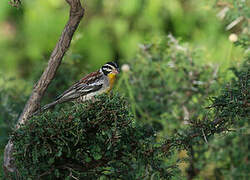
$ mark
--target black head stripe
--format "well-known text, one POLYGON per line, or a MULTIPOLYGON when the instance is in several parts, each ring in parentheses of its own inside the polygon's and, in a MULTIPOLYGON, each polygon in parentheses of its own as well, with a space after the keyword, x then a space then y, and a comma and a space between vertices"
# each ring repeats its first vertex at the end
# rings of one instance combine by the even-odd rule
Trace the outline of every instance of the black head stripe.
POLYGON ((101 71, 106 75, 107 75, 111 72, 113 71, 111 70, 118 69, 119 69, 117 64, 113 62, 107 62, 106 64, 102 66, 101 71))
POLYGON ((109 65, 117 69, 118 67, 118 65, 114 62, 108 62, 104 65, 109 65))
POLYGON ((102 66, 102 70, 108 71, 111 72, 113 68, 114 67, 112 67, 105 65, 106 66, 102 66))
POLYGON ((114 67, 106 64, 105 65, 101 67, 104 69, 106 69, 110 70, 114 69, 114 67))

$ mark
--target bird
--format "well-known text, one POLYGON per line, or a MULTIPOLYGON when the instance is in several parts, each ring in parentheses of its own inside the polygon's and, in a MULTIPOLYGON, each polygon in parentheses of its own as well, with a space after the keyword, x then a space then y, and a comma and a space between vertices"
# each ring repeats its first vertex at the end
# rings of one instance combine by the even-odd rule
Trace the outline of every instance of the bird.
MULTIPOLYGON (((120 71, 118 65, 114 62, 107 62, 98 70, 86 75, 86 76, 81 79, 74 84, 60 95, 52 102, 46 105, 39 110, 41 112, 54 107, 55 105, 70 101, 76 100, 77 101, 83 102, 92 98, 95 96, 106 92, 107 93, 111 91, 115 82, 117 75, 120 71)), ((33 113, 36 114, 38 113, 33 113)))

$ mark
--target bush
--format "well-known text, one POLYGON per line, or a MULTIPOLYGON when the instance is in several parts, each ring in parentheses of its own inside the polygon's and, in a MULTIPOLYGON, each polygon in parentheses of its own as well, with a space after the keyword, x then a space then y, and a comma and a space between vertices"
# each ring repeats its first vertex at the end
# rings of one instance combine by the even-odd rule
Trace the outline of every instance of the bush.
POLYGON ((161 179, 159 178, 169 179, 173 177, 178 177, 178 165, 181 159, 176 156, 178 151, 183 149, 187 151, 189 155, 189 167, 187 170, 189 178, 199 176, 203 177, 208 175, 205 169, 209 168, 214 177, 228 177, 243 178, 247 177, 247 161, 248 154, 246 151, 248 140, 247 132, 249 121, 247 114, 249 94, 249 61, 247 60, 240 71, 234 70, 236 76, 221 94, 222 95, 213 98, 213 103, 202 117, 190 119, 186 127, 178 129, 175 134, 160 140, 156 138, 154 130, 148 125, 140 126, 136 123, 131 115, 128 104, 125 99, 116 94, 111 96, 103 95, 96 98, 95 101, 89 101, 83 104, 73 104, 71 107, 68 103, 62 107, 57 107, 53 112, 46 112, 42 115, 33 117, 19 129, 14 132, 12 138, 14 142, 16 163, 20 174, 24 179, 34 179, 38 178, 45 179, 63 179, 72 177, 94 179, 137 179, 146 178, 161 179), (224 137, 220 139, 222 132, 224 137), (233 128, 234 132, 229 131, 233 128), (227 146, 230 142, 231 146, 227 146))
POLYGON ((76 104, 64 107, 57 111, 47 112, 39 116, 32 117, 29 121, 13 133, 12 139, 14 143, 15 151, 14 155, 19 173, 25 179, 29 178, 34 179, 40 178, 45 179, 53 179, 57 178, 61 179, 73 177, 82 178, 95 179, 100 178, 104 179, 111 178, 131 179, 154 176, 168 179, 171 175, 172 168, 167 168, 163 162, 163 153, 156 149, 161 146, 155 142, 155 137, 152 129, 139 127, 135 125, 128 109, 128 105, 124 98, 117 95, 109 96, 103 95, 92 101, 82 104, 76 104))
POLYGON ((210 143, 203 146, 198 146, 194 147, 196 152, 195 161, 195 168, 201 171, 200 177, 208 176, 206 169, 210 168, 210 176, 219 179, 225 178, 228 179, 232 178, 235 179, 248 179, 249 175, 249 169, 250 165, 248 159, 250 155, 249 150, 249 125, 250 121, 249 114, 249 103, 250 95, 249 97, 250 81, 249 79, 250 75, 250 60, 248 56, 240 69, 233 68, 235 76, 223 89, 220 96, 213 98, 213 103, 211 107, 214 112, 212 117, 213 121, 221 130, 228 132, 216 136, 216 138, 210 138, 210 143))
MULTIPOLYGON (((212 165, 214 169, 211 170, 213 177, 229 177, 231 176, 243 178, 247 176, 247 161, 248 153, 245 153, 246 146, 239 148, 234 146, 246 145, 248 141, 247 131, 249 120, 247 114, 248 110, 249 88, 249 58, 241 70, 234 70, 236 76, 226 88, 222 91, 221 95, 213 98, 213 103, 209 110, 203 109, 205 113, 198 116, 194 116, 189 120, 187 125, 180 128, 171 135, 162 139, 157 138, 156 134, 150 125, 139 126, 131 115, 129 106, 125 99, 116 94, 111 96, 103 95, 92 101, 82 104, 66 104, 56 108, 51 112, 46 112, 42 115, 33 117, 13 133, 12 140, 14 140, 16 165, 21 176, 25 179, 31 178, 52 179, 78 178, 83 179, 136 179, 149 178, 158 179, 162 178, 167 179, 180 176, 178 166, 181 159, 177 155, 179 150, 185 149, 188 153, 189 167, 187 170, 187 177, 192 178, 199 176, 203 177, 207 175, 205 170, 212 165), (230 170, 238 164, 241 166, 234 171, 230 170), (234 148, 226 146, 230 141, 234 148), (225 138, 219 138, 222 133, 226 134, 225 138), (233 129, 235 132, 231 133, 229 129, 233 129), (226 150, 219 151, 222 147, 226 150), (218 150, 218 154, 213 152, 218 150)), ((138 120, 142 117, 138 116, 138 120)))
MULTIPOLYGON (((123 86, 124 93, 129 97, 129 103, 118 95, 98 97, 94 102, 90 101, 85 104, 66 105, 32 118, 13 133, 12 139, 15 144, 15 156, 19 174, 24 179, 73 179, 166 179, 178 177, 178 166, 181 159, 177 152, 184 148, 188 154, 188 165, 186 177, 190 179, 198 178, 235 179, 247 179, 249 175, 249 114, 249 56, 240 70, 233 69, 235 76, 219 95, 220 76, 218 76, 216 66, 200 64, 206 60, 204 54, 178 42, 173 36, 168 36, 168 38, 141 45, 141 50, 131 64, 131 71, 122 74, 119 87, 123 86), (163 129, 168 136, 162 139, 153 131, 163 129), (154 128, 147 124, 143 126, 137 124, 151 122, 154 128), (208 98, 214 95, 211 107, 208 98), (132 107, 132 114, 128 106, 132 107)), ((103 36, 103 29, 110 29, 105 22, 97 21, 99 32, 91 30, 96 29, 96 22, 88 25, 85 33, 92 32, 90 36, 83 36, 94 41, 77 41, 74 47, 84 48, 82 54, 89 59, 95 59, 99 61, 100 57, 130 57, 134 53, 136 42, 145 35, 135 33, 139 26, 124 29, 127 22, 119 20, 111 25, 114 31, 107 31, 109 36, 116 37, 112 47, 103 50, 103 45, 96 47, 96 42, 100 42, 98 35, 108 44, 110 39, 103 36), (93 42, 92 47, 96 53, 91 53, 83 42, 93 42), (121 38, 125 38, 127 42, 117 45, 121 38)), ((235 1, 229 0, 225 3, 218 2, 217 6, 222 3, 226 28, 235 35, 235 44, 245 48, 245 53, 249 53, 249 25, 248 21, 249 11, 246 1, 235 1)), ((14 89, 0 89, 0 116, 1 148, 7 139, 6 135, 14 123, 23 106, 26 96, 14 89)), ((57 79, 48 90, 44 101, 48 102, 74 81, 77 72, 70 64, 59 70, 57 79)), ((24 57, 30 57, 29 63, 38 56, 41 61, 41 55, 48 56, 44 48, 49 49, 47 41, 39 51, 31 47, 24 57)), ((113 10, 105 12, 112 16, 121 11, 128 17, 132 17, 134 13, 126 14, 127 8, 123 8, 113 11, 117 5, 100 6, 94 2, 100 9, 108 8, 112 6, 113 10)), ((28 68, 27 63, 22 63, 26 58, 22 58, 17 67, 23 77, 29 76, 32 69, 28 68)), ((208 33, 198 33, 192 28, 185 32, 183 37, 203 39, 201 35, 208 37, 208 33)), ((217 30, 212 31, 208 22, 209 27, 207 32, 222 44, 225 50, 227 40, 223 41, 219 38, 217 30)), ((170 1, 174 4, 182 4, 184 12, 193 11, 193 6, 187 7, 188 3, 170 1)), ((228 58, 224 58, 222 51, 216 51, 222 57, 222 63, 229 62, 227 59, 238 59, 231 54, 230 48, 228 58)), ((151 3, 146 3, 144 7, 132 8, 136 13, 138 8, 148 16, 147 10, 151 3)), ((206 19, 205 13, 202 17, 196 15, 198 21, 206 19)), ((172 12, 181 13, 167 3, 172 12)), ((154 27, 163 25, 162 22, 155 23, 154 27)), ((152 26, 151 20, 147 17, 148 25, 152 26)), ((213 57, 217 57, 211 49, 209 50, 213 57)), ((33 8, 33 4, 28 4, 27 9, 33 8)), ((155 5, 156 9, 162 9, 163 6, 155 5)), ((75 49, 72 55, 76 57, 74 53, 80 50, 75 49)), ((33 12, 29 10, 24 17, 33 12)), ((142 18, 138 16, 137 20, 141 22, 142 18)), ((177 28, 177 33, 184 28, 177 28)), ((41 44, 41 40, 33 42, 41 44)), ((170 23, 176 23, 173 18, 170 23)), ((30 67, 37 63, 32 62, 30 67)), ((15 38, 13 42, 21 39, 15 38)), ((140 4, 134 3, 134 7, 140 4)), ((19 52, 16 56, 21 57, 19 52)), ((27 43, 32 47, 32 43, 27 43)), ((54 43, 49 43, 51 47, 54 43)))
POLYGON ((164 129, 163 133, 168 135, 165 141, 168 146, 172 147, 171 151, 178 149, 185 149, 188 153, 188 167, 186 170, 186 176, 190 178, 208 176, 220 178, 220 174, 224 177, 239 175, 238 171, 242 173, 242 179, 247 175, 246 168, 249 165, 245 162, 249 153, 244 153, 248 143, 244 140, 248 139, 247 137, 248 121, 246 117, 248 113, 249 75, 249 57, 246 58, 245 62, 240 69, 233 67, 234 76, 230 83, 222 89, 220 73, 217 73, 216 67, 207 65, 200 65, 199 63, 204 57, 197 55, 197 51, 192 51, 180 43, 171 36, 167 38, 153 43, 142 45, 140 51, 130 66, 131 70, 123 74, 118 87, 124 86, 123 91, 129 98, 132 107, 132 111, 135 115, 138 122, 151 122, 156 130, 164 129), (240 170, 235 167, 238 162, 236 157, 242 160, 240 170), (237 147, 241 141, 245 145, 239 150, 237 147), (232 141, 231 146, 226 146, 228 141, 232 141), (226 149, 222 150, 217 154, 218 149, 226 149), (232 156, 229 156, 229 152, 233 152, 232 156), (241 155, 237 156, 238 149, 241 155), (236 171, 231 172, 232 167, 236 171), (229 130, 233 129, 235 134, 229 130), (222 156, 223 152, 226 155, 222 156), (218 160, 218 157, 223 158, 218 160))
MULTIPOLYGON (((194 58, 200 57, 181 46, 173 37, 169 37, 156 44, 143 45, 142 50, 138 55, 135 61, 142 64, 135 63, 131 71, 123 73, 118 86, 123 85, 128 88, 127 95, 129 99, 129 103, 123 98, 116 94, 110 96, 102 95, 95 100, 82 104, 67 104, 58 106, 54 110, 32 118, 13 133, 12 139, 15 144, 15 151, 16 164, 20 174, 24 179, 31 178, 53 179, 57 178, 62 179, 70 177, 96 179, 132 179, 151 178, 158 179, 162 178, 167 179, 180 176, 178 166, 182 159, 178 155, 179 150, 187 150, 189 167, 187 170, 187 177, 191 178, 204 175, 206 168, 212 164, 213 168, 210 172, 214 177, 239 175, 230 171, 233 165, 238 164, 237 157, 243 162, 237 172, 246 173, 246 165, 245 160, 247 156, 244 152, 245 146, 240 149, 241 155, 237 156, 237 148, 225 147, 228 141, 233 141, 231 145, 236 146, 243 142, 246 143, 247 139, 246 135, 248 124, 246 119, 249 82, 249 58, 240 70, 234 69, 236 76, 220 95, 211 99, 213 104, 209 106, 208 98, 217 91, 218 83, 217 70, 210 66, 199 65, 194 58), (167 124, 168 136, 164 138, 159 138, 154 130, 167 124), (229 128, 240 129, 233 134, 229 132, 229 128), (212 153, 222 147, 226 149, 220 153, 212 153), (227 131, 225 139, 218 136, 227 131), (187 119, 185 114, 184 105, 189 114, 187 119), (154 129, 147 123, 153 121, 154 129), (229 155, 233 152, 230 156, 221 157, 221 153, 229 155), (232 159, 220 161, 220 158, 228 158, 232 159), (155 122, 164 122, 159 125, 155 122), (143 121, 147 124, 140 125, 143 121), (247 127, 243 132, 243 126, 247 127), (209 110, 204 108, 210 106, 209 110)), ((52 94, 58 92, 53 90, 52 94)))
POLYGON ((132 70, 127 73, 123 73, 119 87, 123 86, 124 92, 130 99, 132 110, 137 118, 144 122, 151 122, 157 130, 165 126, 165 132, 172 133, 173 129, 180 128, 181 125, 186 124, 188 120, 199 117, 204 111, 204 107, 208 105, 210 96, 214 95, 217 90, 219 83, 218 78, 218 66, 200 64, 204 59, 202 52, 198 50, 192 50, 185 45, 183 45, 176 40, 171 34, 166 38, 158 39, 151 43, 141 45, 140 50, 130 66, 132 70))

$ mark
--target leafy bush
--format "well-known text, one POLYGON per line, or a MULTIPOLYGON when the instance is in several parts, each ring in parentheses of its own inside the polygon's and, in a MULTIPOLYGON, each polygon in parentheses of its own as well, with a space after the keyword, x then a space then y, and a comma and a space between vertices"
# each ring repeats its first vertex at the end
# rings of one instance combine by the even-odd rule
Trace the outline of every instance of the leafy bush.
POLYGON ((220 96, 218 96, 213 99, 213 103, 211 107, 214 111, 214 115, 212 116, 213 122, 217 124, 222 131, 226 131, 228 132, 214 138, 212 138, 210 143, 203 146, 196 147, 195 167, 201 171, 200 177, 208 176, 205 173, 207 168, 210 167, 210 176, 220 179, 224 178, 243 179, 248 179, 250 175, 249 170, 250 165, 248 161, 250 154, 248 150, 249 148, 249 125, 250 121, 249 114, 249 103, 250 95, 249 97, 250 81, 249 79, 250 75, 250 60, 248 56, 240 70, 234 68, 235 78, 232 79, 223 90, 220 96))
MULTIPOLYGON (((136 43, 152 33, 163 33, 171 31, 188 39, 192 39, 194 43, 208 40, 201 36, 215 39, 207 43, 213 46, 206 55, 179 42, 172 36, 162 40, 157 39, 152 43, 140 45, 141 50, 130 63, 131 71, 122 74, 118 87, 123 87, 122 91, 129 97, 129 103, 119 96, 100 96, 94 102, 90 101, 86 104, 75 104, 71 106, 57 107, 52 111, 32 118, 19 129, 14 132, 12 138, 15 143, 16 150, 15 154, 19 175, 26 179, 70 179, 74 178, 87 179, 168 179, 179 175, 178 167, 180 160, 178 151, 184 149, 188 154, 188 167, 185 174, 188 179, 201 178, 232 179, 246 179, 250 176, 248 171, 249 165, 249 56, 240 70, 234 69, 235 77, 223 90, 218 97, 221 77, 217 72, 217 67, 210 65, 201 65, 209 53, 213 54, 212 59, 216 57, 223 57, 221 61, 225 65, 231 57, 225 59, 221 49, 215 52, 221 56, 214 55, 216 47, 212 45, 216 41, 221 43, 228 53, 224 32, 218 24, 213 22, 214 16, 207 22, 207 13, 203 14, 204 11, 195 11, 193 7, 202 9, 194 3, 189 3, 182 1, 164 1, 164 6, 160 1, 154 5, 148 1, 141 6, 139 1, 130 6, 129 1, 122 6, 118 3, 101 4, 94 1, 89 4, 97 16, 90 15, 90 21, 85 21, 84 29, 80 30, 84 35, 82 41, 79 33, 74 40, 72 57, 80 52, 91 61, 93 68, 99 67, 99 60, 105 57, 132 57, 135 50, 136 43), (159 21, 151 21, 158 18, 158 14, 153 12, 169 12, 159 21), (169 135, 162 139, 153 130, 166 130, 161 132, 169 135), (102 20, 104 14, 115 22, 111 24, 102 20), (190 18, 190 10, 198 15, 194 19, 190 18), (153 124, 154 128, 147 124, 143 126, 137 124, 147 122, 153 124), (135 19, 132 24, 127 19, 135 19), (209 106, 209 96, 213 104, 209 106), (206 30, 201 33, 200 26, 206 30), (146 33, 138 34, 139 30, 146 33), (179 28, 180 24, 186 28, 179 28), (182 23, 184 18, 187 23, 182 23), (198 28, 193 28, 196 23, 198 28), (130 112, 129 105, 133 108, 130 112), (100 39, 104 43, 100 45, 100 39)), ((7 24, 15 30, 3 39, 2 44, 10 40, 14 46, 1 48, 8 53, 2 60, 8 62, 15 62, 11 69, 17 69, 22 77, 26 77, 39 68, 30 68, 36 64, 33 60, 48 59, 48 50, 54 46, 55 36, 48 42, 40 37, 35 37, 42 27, 48 28, 47 33, 51 35, 60 32, 62 21, 52 28, 47 26, 36 26, 37 18, 30 16, 35 10, 37 2, 26 5, 27 11, 19 10, 18 20, 26 19, 24 23, 15 24, 6 20, 7 24), (13 55, 13 50, 20 46, 26 50, 13 55), (20 26, 21 32, 16 35, 15 28, 20 26), (25 34, 32 38, 23 39, 25 34), (23 41, 29 42, 23 47, 23 41), (29 59, 29 67, 25 62, 29 59), (32 17, 29 21, 26 17, 32 17)), ((4 89, 0 89, 0 115, 1 149, 7 138, 6 134, 10 132, 10 127, 15 121, 23 106, 26 96, 15 89, 4 89)), ((230 8, 225 15, 226 28, 238 20, 242 19, 238 25, 228 30, 238 35, 238 40, 235 44, 245 48, 245 52, 249 54, 249 17, 247 1, 235 0, 229 0, 223 4, 230 8)), ((60 68, 56 79, 51 85, 44 100, 48 102, 75 81, 78 65, 67 64, 60 68)), ((38 6, 41 12, 48 12, 53 15, 51 20, 58 19, 57 15, 64 13, 62 8, 65 4, 53 1, 53 5, 38 6)), ((40 18, 41 25, 46 21, 40 18)), ((4 63, 3 68, 9 67, 4 63)), ((85 65, 85 61, 78 66, 85 65)))
MULTIPOLYGON (((199 176, 203 177, 207 175, 205 170, 212 165, 213 169, 209 172, 216 178, 233 176, 243 178, 247 176, 247 169, 248 164, 246 160, 249 155, 245 152, 248 139, 247 135, 249 120, 247 114, 248 110, 249 88, 249 59, 247 59, 242 69, 238 71, 234 69, 236 76, 220 95, 212 99, 213 103, 208 110, 203 108, 202 113, 189 119, 186 126, 181 127, 171 135, 159 141, 154 131, 149 125, 139 126, 132 116, 127 102, 117 94, 111 96, 103 95, 93 101, 89 101, 85 104, 66 104, 62 107, 57 107, 51 112, 47 112, 39 116, 32 117, 29 121, 13 133, 12 139, 15 145, 15 152, 16 164, 20 174, 24 179, 31 178, 53 179, 57 178, 61 179, 74 177, 78 178, 101 179, 132 179, 151 178, 158 179, 162 178, 166 179, 179 176, 177 166, 181 160, 177 155, 179 150, 185 149, 188 153, 189 168, 187 170, 187 177, 192 178, 199 176), (226 145, 231 142, 233 148, 226 145), (240 164, 240 168, 235 168, 236 164, 240 164), (231 133, 228 129, 232 129, 236 132, 231 133), (242 143, 242 148, 236 147, 242 143), (220 138, 221 133, 225 138, 220 138), (234 167, 234 171, 230 170, 234 167)), ((136 114, 138 119, 144 119, 136 114)))
POLYGON ((192 50, 186 46, 179 43, 171 34, 166 38, 158 39, 152 43, 142 45, 139 52, 131 65, 131 71, 123 74, 119 87, 123 86, 125 90, 124 92, 129 98, 132 105, 132 109, 137 118, 145 122, 153 122, 153 123, 157 129, 164 125, 169 134, 174 128, 179 128, 181 124, 187 123, 187 121, 200 116, 204 110, 204 106, 208 105, 208 98, 217 91, 218 83, 218 67, 206 64, 205 65, 201 64, 204 58, 199 50, 192 50))
POLYGON ((19 172, 22 177, 26 179, 31 178, 53 179, 57 178, 61 179, 73 177, 82 178, 95 179, 100 178, 104 179, 111 178, 131 179, 154 176, 157 177, 163 177, 166 179, 170 178, 172 168, 168 169, 163 162, 163 152, 155 150, 161 146, 155 142, 155 137, 152 129, 139 127, 135 125, 128 109, 128 105, 124 98, 117 95, 109 96, 103 95, 92 101, 82 104, 75 104, 71 106, 67 106, 57 111, 47 112, 39 116, 32 117, 29 121, 14 132, 12 138, 15 147, 15 151, 14 155, 19 172))
POLYGON ((168 134, 168 138, 165 139, 167 146, 172 147, 171 151, 178 149, 184 149, 189 153, 188 164, 186 171, 186 176, 190 178, 208 176, 206 169, 211 166, 214 168, 209 171, 211 177, 220 177, 217 173, 225 177, 236 174, 242 173, 242 178, 246 177, 246 170, 248 165, 245 160, 248 155, 245 151, 247 143, 240 140, 247 140, 248 119, 246 119, 249 109, 247 108, 249 103, 249 56, 245 61, 240 70, 233 68, 235 76, 225 88, 220 87, 222 83, 220 75, 215 67, 207 65, 199 65, 202 57, 197 55, 197 51, 192 51, 179 43, 171 36, 166 39, 157 41, 157 43, 146 44, 141 46, 141 50, 130 66, 131 71, 124 72, 118 86, 124 86, 123 90, 129 98, 132 108, 138 122, 152 122, 154 129, 164 129, 163 133, 168 134), (242 160, 240 170, 232 166, 237 164, 236 155, 238 150, 243 153, 238 158, 242 160), (225 147, 229 139, 233 141, 232 144, 233 148, 229 146, 225 147), (240 142, 246 145, 239 150, 237 146, 240 142), (235 129, 240 128, 234 134, 229 132, 231 128, 235 129), (225 148, 225 152, 222 149, 218 154, 213 150, 225 148), (215 160, 219 155, 224 161, 226 162, 215 160), (227 152, 235 152, 230 157, 227 152), (208 109, 211 100, 213 105, 208 109), (233 167, 236 171, 230 172, 233 167), (229 160, 224 160, 228 157, 232 158, 229 160), (224 157, 220 156, 224 153, 224 157), (223 90, 220 94, 221 89, 223 90))

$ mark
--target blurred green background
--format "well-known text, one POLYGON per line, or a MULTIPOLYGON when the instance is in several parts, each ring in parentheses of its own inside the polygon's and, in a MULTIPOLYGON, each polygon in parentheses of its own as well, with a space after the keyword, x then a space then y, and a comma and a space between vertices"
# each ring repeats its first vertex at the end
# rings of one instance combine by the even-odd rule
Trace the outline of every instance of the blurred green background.
MULTIPOLYGON (((249 10, 246 6, 246 1, 235 1, 231 0, 223 1, 213 0, 207 1, 193 0, 85 0, 83 4, 85 8, 85 15, 73 38, 70 49, 65 56, 57 74, 56 79, 50 86, 43 103, 48 102, 85 74, 97 69, 107 61, 116 61, 121 65, 126 63, 131 65, 131 70, 140 75, 140 71, 144 70, 138 63, 138 52, 142 44, 151 42, 159 44, 161 38, 165 37, 170 33, 182 42, 180 47, 188 47, 190 52, 195 51, 194 60, 204 74, 201 79, 205 81, 210 79, 209 75, 213 71, 214 65, 218 65, 219 78, 215 79, 217 83, 204 97, 202 105, 196 110, 200 111, 202 107, 208 104, 208 97, 219 93, 218 85, 225 83, 233 75, 227 71, 229 67, 240 64, 245 56, 243 49, 233 44, 229 39, 229 34, 244 31, 237 27, 226 31, 226 27, 232 22, 227 20, 234 20, 241 16, 240 10, 249 16, 249 10), (217 14, 227 7, 232 13, 224 18, 219 18, 217 14)), ((24 0, 21 7, 15 8, 8 4, 8 0, 0 1, 0 130, 0 154, 2 152, 10 131, 34 85, 40 76, 58 39, 67 20, 69 8, 66 2, 62 0, 24 0)), ((168 113, 162 113, 160 120, 157 116, 147 118, 150 122, 156 119, 165 126, 162 134, 173 134, 173 129, 180 126, 176 120, 179 116, 171 113, 183 112, 176 106, 174 112, 170 109, 168 113), (171 126, 167 126, 169 122, 163 122, 166 118, 172 122, 171 126)), ((139 85, 131 88, 125 80, 127 75, 121 75, 119 87, 125 86, 124 90, 128 92, 131 101, 131 93, 137 93, 138 88, 144 88, 139 85)), ((171 77, 168 84, 175 83, 175 72, 163 75, 165 79, 171 77)), ((191 102, 191 108, 204 95, 194 96, 191 102)), ((186 94, 180 91, 176 96, 180 101, 186 94)), ((133 103, 136 99, 132 99, 132 107, 135 114, 138 109, 133 103)), ((183 59, 190 57, 189 51, 182 56, 183 59)), ((180 63, 180 66, 185 66, 192 69, 190 64, 180 63)), ((177 93, 180 85, 177 81, 175 89, 177 93)), ((170 49, 169 51, 179 53, 178 49, 170 49)), ((146 71, 151 72, 151 66, 147 66, 146 71)), ((178 77, 182 77, 184 72, 179 72, 178 77)), ((155 62, 152 67, 161 66, 155 62)), ((186 81, 184 77, 179 83, 186 81)), ((187 81, 184 86, 190 86, 187 81)), ((142 79, 147 77, 143 75, 142 79)))
MULTIPOLYGON (((192 47, 197 47, 206 51, 205 55, 211 61, 227 67, 231 64, 230 60, 237 61, 241 56, 241 51, 233 46, 228 40, 229 33, 225 32, 225 28, 222 22, 216 17, 218 10, 214 1, 184 0, 129 0, 125 1, 117 0, 88 0, 83 2, 86 9, 86 14, 77 31, 70 49, 72 56, 64 61, 78 61, 79 72, 87 67, 91 70, 97 69, 102 64, 108 60, 117 60, 121 63, 129 61, 134 57, 138 47, 138 43, 142 43, 156 36, 163 36, 171 33, 176 37, 189 42, 192 47)), ((0 60, 1 62, 0 71, 9 76, 10 75, 22 79, 27 79, 37 70, 37 66, 43 65, 47 62, 52 51, 60 35, 68 17, 68 7, 64 0, 48 0, 24 1, 22 7, 17 9, 10 6, 7 0, 0 2, 0 60)))

